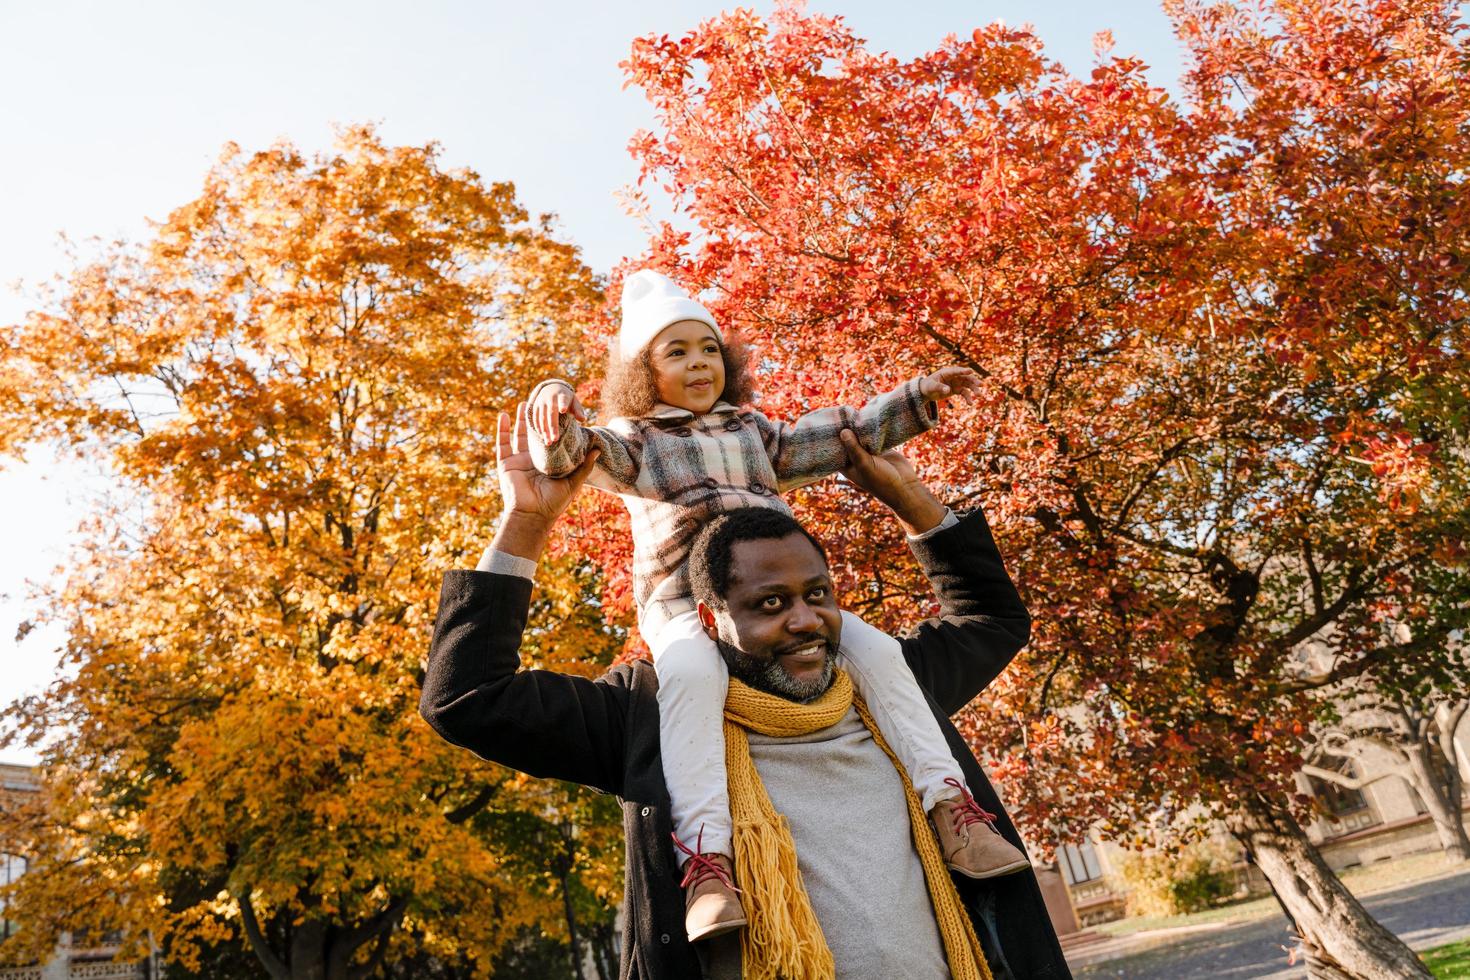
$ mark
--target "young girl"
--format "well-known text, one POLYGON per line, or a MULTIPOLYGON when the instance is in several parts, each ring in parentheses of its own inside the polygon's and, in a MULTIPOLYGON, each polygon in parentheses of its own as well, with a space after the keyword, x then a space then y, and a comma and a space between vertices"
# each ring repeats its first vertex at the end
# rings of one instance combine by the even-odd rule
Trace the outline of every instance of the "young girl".
MULTIPOLYGON (((745 925, 731 879, 733 855, 722 727, 728 677, 724 661, 698 624, 686 569, 689 545, 701 526, 718 513, 749 505, 790 511, 778 494, 834 474, 848 464, 839 433, 849 427, 869 453, 881 454, 936 424, 938 399, 971 393, 979 381, 968 368, 948 367, 876 398, 860 410, 842 407, 814 411, 787 425, 737 407, 749 397, 742 353, 726 342, 710 312, 661 274, 643 269, 624 281, 620 337, 610 356, 604 404, 616 418, 607 426, 585 426, 586 415, 567 381, 543 381, 530 395, 531 452, 538 469, 555 477, 577 468, 592 445, 601 450, 589 484, 620 495, 632 515, 634 591, 640 629, 652 653, 659 680, 660 738, 677 844, 685 854, 686 924, 691 942, 745 925)), ((841 648, 844 665, 908 773, 933 821, 951 868, 976 879, 1012 873, 1029 866, 1026 857, 988 826, 990 819, 963 790, 963 776, 894 639, 844 611, 841 648)))

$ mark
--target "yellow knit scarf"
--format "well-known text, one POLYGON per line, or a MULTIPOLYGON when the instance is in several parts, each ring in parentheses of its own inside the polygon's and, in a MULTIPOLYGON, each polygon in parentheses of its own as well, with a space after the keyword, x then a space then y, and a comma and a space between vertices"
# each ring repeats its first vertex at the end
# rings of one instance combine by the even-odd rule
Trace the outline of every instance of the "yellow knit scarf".
POLYGON ((805 705, 759 691, 731 677, 725 709, 725 732, 729 795, 733 820, 736 877, 748 923, 743 936, 743 977, 747 980, 833 980, 836 968, 800 875, 795 846, 785 817, 775 810, 750 755, 747 729, 774 737, 800 736, 837 723, 852 705, 902 778, 915 845, 925 876, 953 980, 991 980, 991 973, 909 776, 882 736, 860 696, 856 696, 848 675, 839 669, 831 689, 805 705))

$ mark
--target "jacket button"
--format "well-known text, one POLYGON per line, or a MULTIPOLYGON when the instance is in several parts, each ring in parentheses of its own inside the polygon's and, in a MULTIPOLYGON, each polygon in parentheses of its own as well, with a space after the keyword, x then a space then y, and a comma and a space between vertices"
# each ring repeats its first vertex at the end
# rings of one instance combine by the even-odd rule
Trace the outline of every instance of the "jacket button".
POLYGON ((651 808, 646 806, 641 809, 641 815, 645 817, 649 816, 651 812, 651 808))
POLYGON ((671 434, 682 437, 687 437, 693 435, 693 430, 687 426, 680 426, 671 430, 671 434))
POLYGON ((709 489, 716 489, 719 485, 718 481, 712 477, 708 477, 703 482, 704 486, 709 489))
POLYGON ((670 943, 670 936, 667 932, 663 934, 661 934, 660 939, 661 943, 666 945, 670 943))
POLYGON ((729 419, 724 424, 725 431, 735 432, 740 431, 743 427, 742 423, 736 419, 729 419))
POLYGON ((752 481, 747 488, 753 493, 757 495, 761 495, 767 492, 767 488, 759 482, 752 481))

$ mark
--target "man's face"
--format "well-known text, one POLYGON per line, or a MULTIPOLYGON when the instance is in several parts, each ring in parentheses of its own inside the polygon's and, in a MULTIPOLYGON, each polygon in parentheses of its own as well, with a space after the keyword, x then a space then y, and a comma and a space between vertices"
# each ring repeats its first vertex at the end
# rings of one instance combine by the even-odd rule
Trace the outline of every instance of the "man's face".
POLYGON ((738 542, 732 547, 730 583, 724 609, 714 610, 701 603, 698 611, 706 633, 715 640, 728 664, 731 675, 756 688, 796 701, 809 701, 827 690, 831 683, 841 634, 841 615, 834 596, 826 561, 806 537, 795 533, 782 538, 738 542))

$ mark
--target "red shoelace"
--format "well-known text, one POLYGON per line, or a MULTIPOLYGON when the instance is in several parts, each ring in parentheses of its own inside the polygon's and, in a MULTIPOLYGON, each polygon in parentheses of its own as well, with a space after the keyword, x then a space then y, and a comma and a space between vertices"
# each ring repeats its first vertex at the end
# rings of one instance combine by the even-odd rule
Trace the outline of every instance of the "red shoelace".
POLYGON ((968 791, 964 785, 953 777, 945 778, 945 784, 958 790, 962 796, 962 801, 953 811, 954 830, 958 832, 963 828, 978 823, 984 822, 994 829, 996 816, 983 809, 968 791))
POLYGON ((733 891, 739 893, 739 889, 735 886, 729 872, 702 852, 702 826, 696 838, 695 849, 690 849, 675 833, 671 836, 677 848, 689 857, 680 887, 684 888, 699 884, 712 878, 716 878, 733 891))

